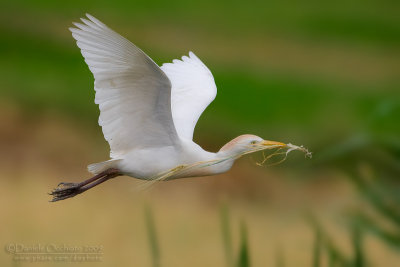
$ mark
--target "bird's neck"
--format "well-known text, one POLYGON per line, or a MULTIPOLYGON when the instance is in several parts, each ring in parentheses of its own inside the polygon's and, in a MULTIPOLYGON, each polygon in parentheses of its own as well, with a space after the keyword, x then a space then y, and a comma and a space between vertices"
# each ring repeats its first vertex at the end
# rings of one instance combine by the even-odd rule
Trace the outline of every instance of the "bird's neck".
POLYGON ((219 160, 228 161, 234 161, 238 158, 234 153, 230 153, 233 151, 221 151, 221 150, 216 153, 215 154, 215 159, 219 160))
POLYGON ((226 171, 230 169, 235 161, 235 160, 239 158, 242 154, 237 152, 237 148, 236 150, 235 148, 237 144, 237 138, 235 138, 223 146, 221 148, 214 156, 217 161, 219 161, 219 165, 226 169, 226 171))
POLYGON ((217 157, 220 158, 230 158, 233 160, 237 159, 236 155, 238 154, 235 149, 236 145, 237 147, 238 138, 235 138, 227 143, 223 146, 221 148, 216 154, 217 157))
POLYGON ((229 170, 230 170, 236 159, 237 158, 230 154, 225 151, 219 151, 216 153, 214 153, 214 160, 212 161, 216 162, 212 165, 211 164, 212 170, 212 172, 215 174, 223 173, 229 170))
POLYGON ((194 156, 193 160, 197 162, 210 162, 209 169, 208 167, 206 172, 215 174, 222 173, 228 171, 232 166, 234 162, 238 157, 233 148, 234 146, 234 142, 230 142, 222 147, 217 153, 207 151, 202 148, 191 140, 190 141, 182 140, 183 144, 183 147, 188 148, 188 155, 187 153, 188 158, 192 158, 193 154, 194 156))

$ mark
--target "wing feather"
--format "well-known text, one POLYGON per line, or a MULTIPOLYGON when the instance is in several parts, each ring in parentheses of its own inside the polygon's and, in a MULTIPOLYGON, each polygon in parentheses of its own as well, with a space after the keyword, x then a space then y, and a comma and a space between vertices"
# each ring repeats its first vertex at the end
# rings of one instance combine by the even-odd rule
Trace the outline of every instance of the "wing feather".
POLYGON ((160 68, 143 52, 129 41, 92 16, 87 14, 88 19, 81 19, 83 23, 73 23, 76 27, 70 29, 85 60, 95 79, 94 86, 96 92, 95 103, 99 105, 100 112, 99 124, 102 128, 104 135, 110 146, 111 158, 119 158, 132 149, 147 147, 176 146, 179 140, 172 117, 171 108, 171 84, 168 78, 160 68))
POLYGON ((180 138, 192 140, 195 126, 201 114, 211 102, 215 99, 217 92, 217 88, 212 74, 202 61, 192 52, 189 52, 189 56, 183 56, 181 60, 174 59, 172 63, 166 63, 161 66, 161 68, 171 81, 172 87, 172 114, 176 130, 180 138))

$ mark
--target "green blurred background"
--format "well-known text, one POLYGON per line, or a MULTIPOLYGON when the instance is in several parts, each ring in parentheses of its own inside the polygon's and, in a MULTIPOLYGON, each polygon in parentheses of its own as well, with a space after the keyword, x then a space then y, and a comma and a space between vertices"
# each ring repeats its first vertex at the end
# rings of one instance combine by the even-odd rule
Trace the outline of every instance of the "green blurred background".
MULTIPOLYGON (((388 0, 346 1, 200 1, 56 1, 15 1, 3 0, 0 5, 0 143, 1 246, 11 243, 34 244, 100 245, 104 247, 102 262, 86 262, 85 266, 167 266, 396 266, 400 263, 400 101, 400 2, 388 0), (93 15, 140 47, 160 65, 193 51, 212 70, 218 89, 218 96, 201 117, 195 131, 195 141, 208 150, 216 151, 225 143, 240 134, 252 133, 268 139, 307 146, 314 154, 313 160, 306 160, 301 153, 291 153, 287 161, 277 166, 257 167, 255 163, 263 159, 261 155, 252 155, 240 160, 229 173, 214 177, 187 179, 158 184, 150 190, 137 192, 138 181, 126 177, 117 179, 76 198, 56 203, 49 203, 47 193, 61 181, 79 181, 89 176, 85 165, 108 159, 108 147, 97 124, 98 109, 94 102, 93 78, 77 48, 68 28, 87 12, 93 15), (155 232, 147 226, 153 220, 155 232)), ((54 262, 14 262, 13 255, 3 252, 0 258, 1 266, 54 266, 54 262)))

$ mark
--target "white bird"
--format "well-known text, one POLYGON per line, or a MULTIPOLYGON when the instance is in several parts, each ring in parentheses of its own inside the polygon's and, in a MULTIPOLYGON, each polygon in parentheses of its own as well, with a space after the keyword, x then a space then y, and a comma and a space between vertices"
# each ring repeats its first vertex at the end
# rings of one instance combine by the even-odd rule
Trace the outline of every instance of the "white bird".
POLYGON ((217 90, 212 73, 195 54, 191 52, 180 60, 173 60, 173 63, 165 63, 160 67, 139 48, 92 16, 87 14, 88 19, 82 18, 83 23, 73 23, 76 27, 70 29, 90 70, 94 74, 95 103, 99 105, 100 113, 99 122, 105 138, 110 146, 110 160, 89 165, 88 170, 96 176, 79 183, 62 183, 50 193, 53 197, 52 202, 72 197, 116 176, 125 175, 140 179, 156 181, 187 177, 215 175, 228 171, 236 159, 245 154, 270 148, 304 149, 293 145, 264 140, 256 135, 241 135, 225 145, 216 153, 205 151, 192 140, 195 126, 201 114, 216 96, 217 90))

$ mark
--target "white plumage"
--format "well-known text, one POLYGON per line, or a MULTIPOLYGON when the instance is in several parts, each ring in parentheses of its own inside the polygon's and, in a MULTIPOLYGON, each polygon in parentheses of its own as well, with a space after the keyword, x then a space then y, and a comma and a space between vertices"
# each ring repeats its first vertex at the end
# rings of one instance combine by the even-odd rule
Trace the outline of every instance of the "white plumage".
POLYGON ((145 54, 141 50, 124 38, 93 17, 89 15, 90 20, 82 19, 85 24, 75 23, 76 28, 70 28, 73 36, 76 40, 84 58, 95 79, 94 86, 96 92, 95 103, 99 105, 100 110, 99 123, 102 127, 104 136, 110 145, 112 158, 120 158, 133 149, 140 149, 148 147, 173 146, 177 144, 178 138, 173 122, 171 111, 171 85, 170 81, 163 71, 145 54))
MULTIPOLYGON (((61 183, 62 187, 56 189, 51 193, 56 201, 75 196, 113 177, 125 175, 148 180, 165 180, 186 177, 218 174, 229 170, 236 159, 245 154, 270 148, 287 147, 288 145, 278 142, 268 141, 253 135, 241 135, 227 144, 217 153, 207 152, 192 141, 194 128, 200 116, 205 109, 216 97, 217 90, 212 73, 193 52, 179 60, 164 64, 160 67, 139 48, 92 16, 87 14, 88 19, 81 19, 83 23, 73 23, 76 27, 70 29, 87 64, 94 77, 95 103, 99 105, 100 112, 99 121, 105 138, 109 143, 111 160, 93 164, 88 166, 89 171, 97 175, 81 183, 61 183)), ((291 146, 292 150, 299 147, 291 146)))
POLYGON ((161 68, 171 81, 172 85, 172 113, 174 124, 180 138, 185 139, 192 140, 195 126, 201 114, 206 108, 215 98, 217 93, 217 89, 211 72, 210 71, 193 52, 189 52, 189 57, 183 55, 182 60, 173 59, 173 63, 164 63, 161 68))

